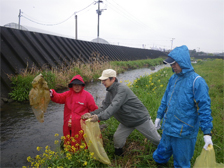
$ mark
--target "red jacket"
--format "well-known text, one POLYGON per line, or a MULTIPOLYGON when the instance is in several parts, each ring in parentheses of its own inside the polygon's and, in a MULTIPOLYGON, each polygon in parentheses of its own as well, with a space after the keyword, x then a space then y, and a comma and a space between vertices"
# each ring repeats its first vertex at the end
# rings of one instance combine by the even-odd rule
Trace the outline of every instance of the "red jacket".
MULTIPOLYGON (((82 115, 84 114, 95 110, 98 109, 97 105, 96 105, 93 97, 90 93, 85 90, 84 89, 84 85, 79 93, 76 93, 71 87, 69 91, 66 91, 62 93, 58 93, 54 90, 52 89, 53 93, 53 97, 52 95, 51 100, 57 103, 64 104, 65 104, 64 109, 64 119, 63 132, 64 136, 69 135, 70 135, 70 129, 71 131, 71 136, 73 136, 73 137, 78 134, 81 129, 80 120, 82 115), (71 115, 72 117, 72 126, 70 127, 68 127, 68 122, 71 115)), ((84 84, 84 82, 81 76, 79 75, 75 75, 77 76, 74 76, 70 82, 70 83, 75 79, 77 79, 83 82, 84 84)))

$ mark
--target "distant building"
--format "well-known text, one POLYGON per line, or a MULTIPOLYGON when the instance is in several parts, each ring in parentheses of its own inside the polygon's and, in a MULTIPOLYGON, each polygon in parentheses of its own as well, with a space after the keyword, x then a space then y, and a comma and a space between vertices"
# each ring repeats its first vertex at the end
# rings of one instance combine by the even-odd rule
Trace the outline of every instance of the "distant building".
POLYGON ((109 44, 110 43, 105 40, 101 38, 96 38, 91 41, 92 42, 93 42, 105 44, 109 44))
POLYGON ((6 24, 3 26, 6 27, 18 29, 28 31, 28 29, 26 27, 19 25, 16 23, 12 23, 14 22, 6 24))

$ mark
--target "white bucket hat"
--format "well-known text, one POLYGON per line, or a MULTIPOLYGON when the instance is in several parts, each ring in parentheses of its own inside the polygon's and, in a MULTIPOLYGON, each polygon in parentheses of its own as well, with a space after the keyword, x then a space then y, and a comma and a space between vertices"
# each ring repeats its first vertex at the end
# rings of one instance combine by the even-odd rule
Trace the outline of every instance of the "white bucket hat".
POLYGON ((105 80, 109 78, 110 77, 116 77, 116 71, 112 69, 107 69, 103 71, 101 77, 100 77, 97 79, 104 80, 105 80))

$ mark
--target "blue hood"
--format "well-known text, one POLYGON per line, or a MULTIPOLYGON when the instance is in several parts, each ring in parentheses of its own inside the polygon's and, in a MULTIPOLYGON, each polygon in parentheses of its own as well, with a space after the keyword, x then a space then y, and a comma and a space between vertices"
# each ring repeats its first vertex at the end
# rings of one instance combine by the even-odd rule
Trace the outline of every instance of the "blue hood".
POLYGON ((191 64, 190 56, 189 51, 186 45, 182 45, 184 46, 177 47, 171 51, 168 55, 170 57, 174 59, 179 65, 182 69, 182 72, 179 74, 184 74, 190 71, 193 71, 194 69, 191 64))

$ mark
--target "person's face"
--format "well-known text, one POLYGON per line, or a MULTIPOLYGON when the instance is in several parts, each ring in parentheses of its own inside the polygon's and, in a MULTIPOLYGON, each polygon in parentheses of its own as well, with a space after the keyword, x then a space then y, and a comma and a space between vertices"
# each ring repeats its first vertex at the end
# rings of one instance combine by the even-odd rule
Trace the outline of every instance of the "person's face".
POLYGON ((115 77, 114 76, 112 80, 109 79, 109 78, 105 80, 101 80, 101 83, 107 88, 111 86, 114 82, 115 81, 115 77))
POLYGON ((73 90, 77 93, 81 91, 82 89, 82 85, 77 84, 73 84, 73 90))
POLYGON ((171 66, 174 72, 176 73, 180 73, 182 70, 178 63, 176 62, 172 64, 171 65, 171 66))

